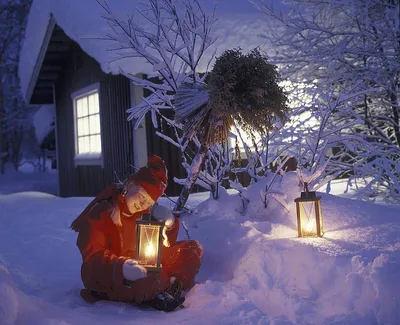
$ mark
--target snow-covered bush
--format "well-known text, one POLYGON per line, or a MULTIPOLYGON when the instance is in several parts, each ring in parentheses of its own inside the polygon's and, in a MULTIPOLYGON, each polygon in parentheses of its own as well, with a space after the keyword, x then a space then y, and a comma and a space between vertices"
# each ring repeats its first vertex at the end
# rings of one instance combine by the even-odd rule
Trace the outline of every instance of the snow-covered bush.
POLYGON ((285 2, 285 10, 279 12, 269 5, 261 1, 253 1, 266 16, 268 27, 265 31, 264 35, 271 45, 269 55, 271 62, 278 65, 280 74, 287 80, 293 109, 292 123, 288 123, 286 132, 294 139, 296 157, 300 165, 312 172, 324 164, 330 158, 324 174, 333 177, 349 177, 349 182, 356 180, 363 183, 364 191, 359 193, 364 197, 375 196, 379 191, 391 198, 400 198, 400 171, 399 167, 400 147, 400 137, 399 84, 400 66, 398 62, 400 51, 398 36, 400 31, 398 14, 400 4, 392 1, 358 0, 347 1, 333 0, 319 2, 307 0, 293 0, 285 2))

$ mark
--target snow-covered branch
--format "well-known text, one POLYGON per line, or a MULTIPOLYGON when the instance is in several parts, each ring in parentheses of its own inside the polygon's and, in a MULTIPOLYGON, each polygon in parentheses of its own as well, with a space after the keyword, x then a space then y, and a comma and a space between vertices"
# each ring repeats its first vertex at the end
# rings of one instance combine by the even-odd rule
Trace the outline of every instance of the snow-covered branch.
POLYGON ((187 82, 192 83, 203 82, 197 70, 201 58, 204 54, 215 41, 211 36, 211 29, 215 20, 214 13, 208 14, 204 12, 198 0, 154 0, 142 1, 136 12, 132 14, 124 21, 114 15, 106 1, 98 0, 99 4, 103 7, 106 13, 104 17, 112 30, 105 38, 117 45, 114 49, 121 59, 129 57, 140 57, 153 67, 154 76, 148 76, 157 78, 152 81, 148 79, 144 80, 122 71, 120 72, 132 80, 135 85, 150 90, 151 94, 137 106, 128 110, 130 120, 135 118, 137 127, 144 115, 153 110, 158 114, 160 109, 172 109, 173 95, 181 84, 187 82))
POLYGON ((288 80, 293 109, 292 124, 288 126, 287 132, 297 139, 297 158, 301 167, 313 173, 329 161, 323 175, 362 178, 368 185, 364 189, 373 192, 382 189, 390 196, 400 196, 400 171, 394 169, 399 159, 400 135, 400 91, 399 87, 400 67, 400 45, 398 41, 400 34, 399 14, 400 3, 391 1, 357 0, 348 1, 334 0, 319 1, 313 0, 294 0, 286 1, 284 10, 278 12, 274 6, 256 0, 252 2, 264 13, 269 28, 265 30, 264 36, 271 44, 270 61, 278 65, 282 77, 288 80))

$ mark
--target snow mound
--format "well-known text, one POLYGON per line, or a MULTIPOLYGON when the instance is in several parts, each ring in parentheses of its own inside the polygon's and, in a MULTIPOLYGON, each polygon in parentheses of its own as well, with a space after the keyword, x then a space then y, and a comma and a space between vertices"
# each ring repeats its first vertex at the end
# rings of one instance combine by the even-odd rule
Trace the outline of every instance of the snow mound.
POLYGON ((284 319, 294 324, 334 324, 338 316, 344 324, 351 324, 351 320, 362 320, 376 321, 382 324, 396 324, 396 320, 400 319, 398 296, 400 289, 396 276, 400 270, 399 265, 394 263, 394 257, 387 254, 381 254, 368 264, 362 256, 356 256, 351 258, 334 257, 321 253, 317 253, 309 246, 300 246, 293 241, 281 241, 272 245, 266 240, 261 240, 257 243, 252 244, 238 263, 232 282, 238 292, 249 300, 260 310, 265 314, 277 319, 284 319))
POLYGON ((398 219, 389 207, 343 199, 321 193, 325 232, 324 238, 298 238, 294 200, 301 192, 295 172, 275 177, 270 175, 242 191, 242 195, 249 199, 246 215, 240 215, 241 200, 239 195, 224 195, 218 200, 208 199, 197 206, 197 215, 185 216, 185 220, 189 227, 189 233, 203 244, 205 252, 199 280, 204 282, 195 294, 204 291, 203 284, 225 296, 236 297, 248 306, 232 307, 232 311, 250 307, 269 317, 270 324, 347 324, 400 324, 400 285, 396 278, 400 271, 400 247, 396 244, 400 228, 398 219), (275 193, 278 200, 270 195, 266 207, 262 200, 267 188, 269 193, 275 193))
MULTIPOLYGON (((179 220, 186 225, 190 239, 198 240, 204 247, 203 263, 197 278, 197 285, 186 295, 185 308, 173 313, 164 313, 127 304, 104 301, 88 305, 78 296, 82 285, 80 274, 81 256, 76 246, 76 235, 69 227, 72 221, 90 202, 92 198, 61 198, 29 192, 0 196, 0 263, 8 267, 0 269, 0 324, 13 325, 92 325, 96 324, 131 325, 140 323, 151 324, 182 324, 201 325, 205 324, 318 325, 400 325, 400 285, 398 278, 400 271, 400 205, 382 205, 347 199, 321 193, 325 234, 322 238, 297 238, 295 205, 293 201, 300 193, 295 173, 286 173, 283 177, 270 175, 245 189, 239 189, 248 201, 247 211, 242 211, 243 202, 239 194, 222 190, 220 199, 214 200, 206 193, 191 195, 189 200, 193 213, 182 215, 179 220), (268 196, 268 204, 262 203, 263 193, 274 193, 276 197, 268 196)), ((180 241, 189 238, 182 226, 179 236, 180 241)), ((171 202, 162 197, 160 204, 171 206, 171 202)))

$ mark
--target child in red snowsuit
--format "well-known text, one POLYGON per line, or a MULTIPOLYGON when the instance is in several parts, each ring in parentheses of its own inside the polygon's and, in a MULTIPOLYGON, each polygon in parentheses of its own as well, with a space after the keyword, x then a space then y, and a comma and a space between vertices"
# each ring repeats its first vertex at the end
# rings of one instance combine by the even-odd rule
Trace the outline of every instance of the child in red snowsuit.
MULTIPOLYGON (((152 209, 152 215, 160 221, 165 222, 166 234, 170 247, 162 247, 162 272, 149 272, 135 260, 136 256, 136 220, 142 217, 144 213, 149 213, 151 207, 163 193, 167 185, 167 170, 163 161, 158 156, 151 156, 148 161, 147 166, 143 167, 122 186, 113 184, 96 197, 72 224, 71 228, 79 233, 77 241, 77 245, 82 255, 81 278, 86 289, 81 291, 82 297, 87 297, 88 292, 93 296, 117 301, 141 303, 146 302, 153 303, 157 295, 164 292, 173 285, 186 291, 193 287, 195 276, 200 267, 202 258, 202 247, 197 241, 191 240, 176 242, 179 229, 179 221, 168 208, 156 205, 152 209)), ((175 296, 176 301, 166 309, 173 309, 182 303, 183 299, 175 296)))

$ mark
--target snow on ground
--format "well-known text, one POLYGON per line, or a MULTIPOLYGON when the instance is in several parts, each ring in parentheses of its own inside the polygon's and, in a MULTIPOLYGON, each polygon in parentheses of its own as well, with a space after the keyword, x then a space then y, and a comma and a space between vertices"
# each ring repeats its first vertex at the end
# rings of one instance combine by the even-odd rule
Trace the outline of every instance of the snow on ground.
POLYGON ((23 165, 17 173, 11 165, 6 165, 6 171, 4 175, 0 175, 0 195, 28 191, 34 191, 47 193, 57 195, 58 193, 58 175, 56 170, 51 170, 51 162, 49 161, 46 166, 49 172, 43 172, 37 173, 33 172, 34 168, 32 165, 28 164, 23 165))
MULTIPOLYGON (((189 237, 201 241, 205 250, 203 264, 197 278, 198 283, 188 295, 185 304, 186 308, 172 313, 166 313, 116 302, 99 302, 90 306, 81 300, 78 293, 82 287, 80 276, 80 254, 75 245, 76 234, 69 229, 70 223, 92 198, 61 198, 28 188, 26 192, 10 193, 9 189, 23 190, 23 186, 10 185, 10 177, 0 175, 0 234, 0 325, 139 324, 257 324, 284 325, 300 324, 349 325, 400 325, 400 285, 398 278, 400 271, 400 206, 369 203, 321 193, 322 198, 325 234, 323 238, 297 238, 293 200, 299 193, 294 173, 287 173, 283 179, 278 179, 276 187, 285 191, 289 212, 273 199, 265 210, 259 195, 267 180, 254 184, 244 193, 251 201, 246 215, 240 215, 241 200, 235 192, 223 193, 219 201, 209 199, 206 193, 192 195, 189 203, 194 213, 181 217, 189 229, 189 237)), ((180 238, 185 239, 188 235, 181 229, 180 238)), ((169 205, 169 201, 162 199, 161 204, 169 205)), ((56 174, 47 174, 49 181, 56 174)), ((42 172, 35 177, 45 178, 42 172)))

